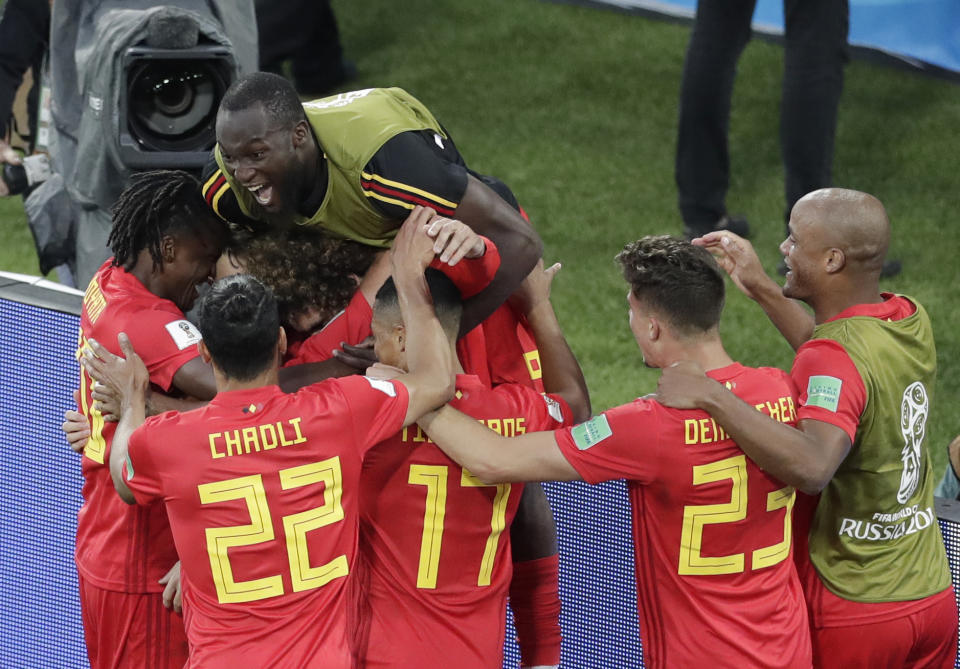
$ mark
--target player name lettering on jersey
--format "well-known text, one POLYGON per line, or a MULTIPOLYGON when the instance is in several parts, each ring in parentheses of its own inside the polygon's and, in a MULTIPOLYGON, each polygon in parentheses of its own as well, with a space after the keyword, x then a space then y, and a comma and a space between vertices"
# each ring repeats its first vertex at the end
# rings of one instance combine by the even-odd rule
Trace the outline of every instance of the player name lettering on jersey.
POLYGON ((95 277, 89 283, 83 298, 83 304, 90 323, 94 325, 106 306, 106 300, 95 277))
POLYGON ((888 541, 919 532, 937 524, 933 508, 920 509, 918 504, 911 507, 905 507, 895 514, 875 513, 872 520, 887 521, 895 521, 901 518, 900 522, 872 522, 843 517, 838 535, 868 541, 888 541))
MULTIPOLYGON (((523 434, 526 432, 524 417, 506 417, 503 418, 478 419, 479 422, 500 435, 506 437, 511 437, 523 434)), ((435 443, 422 430, 418 424, 402 428, 401 437, 401 442, 420 443, 435 443)))
MULTIPOLYGON (((716 423, 714 419, 708 416, 704 418, 684 420, 684 445, 708 444, 726 440, 730 438, 723 428, 716 423)), ((757 410, 765 413, 778 422, 796 422, 796 414, 794 402, 792 396, 784 396, 772 401, 768 401, 754 405, 757 410)))
POLYGON ((275 448, 296 445, 308 441, 303 435, 300 428, 301 416, 284 422, 280 421, 222 432, 210 433, 208 437, 212 458, 216 459, 231 456, 271 450, 275 448))

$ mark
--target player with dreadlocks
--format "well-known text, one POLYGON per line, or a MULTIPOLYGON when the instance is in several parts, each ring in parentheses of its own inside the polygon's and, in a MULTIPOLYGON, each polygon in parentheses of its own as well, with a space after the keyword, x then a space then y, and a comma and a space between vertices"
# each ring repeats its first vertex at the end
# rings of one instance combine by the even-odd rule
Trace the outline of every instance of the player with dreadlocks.
MULTIPOLYGON (((201 334, 183 315, 195 302, 199 284, 209 281, 224 241, 226 227, 206 206, 195 178, 181 171, 156 171, 136 175, 113 207, 113 228, 108 241, 114 257, 103 264, 86 289, 82 307, 79 357, 91 337, 118 351, 117 334, 125 331, 146 361, 152 388, 209 400, 216 392, 211 367, 200 359, 197 345, 201 334)), ((92 380, 81 368, 79 403, 91 431, 83 449, 84 503, 78 515, 76 553, 82 613, 90 667, 182 667, 187 659, 187 643, 181 618, 163 607, 174 594, 179 576, 178 560, 163 503, 142 507, 128 507, 115 495, 109 469, 109 454, 116 423, 107 422, 92 400, 92 380)))

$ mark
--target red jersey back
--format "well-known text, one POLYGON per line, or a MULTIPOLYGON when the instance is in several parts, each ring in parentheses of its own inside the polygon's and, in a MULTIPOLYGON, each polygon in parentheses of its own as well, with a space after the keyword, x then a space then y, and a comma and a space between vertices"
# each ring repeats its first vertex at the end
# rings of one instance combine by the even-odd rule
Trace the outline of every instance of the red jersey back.
MULTIPOLYGON (((156 582, 173 566, 177 558, 164 507, 160 504, 133 508, 121 501, 114 488, 108 467, 110 446, 116 423, 104 422, 102 415, 92 407, 90 378, 81 366, 80 375, 81 410, 90 422, 91 435, 84 449, 82 463, 84 504, 79 512, 75 554, 78 570, 85 579, 100 588, 126 592, 160 592, 164 587, 156 582)), ((163 390, 170 389, 175 374, 183 364, 199 355, 196 344, 201 338, 198 330, 186 320, 174 303, 151 294, 137 278, 122 268, 113 267, 108 260, 97 272, 85 292, 81 314, 78 358, 87 341, 93 338, 113 353, 120 355, 117 334, 125 332, 149 369, 151 384, 163 390)))
MULTIPOLYGON (((509 530, 522 494, 522 484, 485 485, 441 452, 415 424, 372 449, 364 462, 362 478, 361 532, 366 630, 361 630, 360 650, 361 666, 487 668, 501 665, 506 601, 512 570, 509 530)), ((460 375, 457 379, 457 396, 450 404, 505 436, 560 427, 571 413, 564 402, 515 384, 489 389, 475 376, 460 375)))
POLYGON ((407 407, 407 393, 402 384, 355 376, 325 381, 288 396, 275 386, 220 393, 204 408, 180 414, 172 412, 150 419, 132 435, 125 475, 138 503, 165 501, 181 561, 185 623, 190 646, 190 666, 217 667, 352 667, 353 575, 355 565, 361 462, 368 448, 400 429, 407 407))
MULTIPOLYGON (((638 606, 646 666, 653 668, 710 666, 790 669, 811 666, 811 651, 806 609, 792 556, 791 514, 796 492, 759 469, 705 412, 668 409, 651 400, 641 399, 608 411, 583 424, 557 433, 557 441, 564 455, 586 482, 627 478, 633 513, 638 606)), ((778 369, 753 369, 734 364, 708 374, 749 404, 783 422, 794 425, 796 418, 796 393, 788 376, 778 369)))

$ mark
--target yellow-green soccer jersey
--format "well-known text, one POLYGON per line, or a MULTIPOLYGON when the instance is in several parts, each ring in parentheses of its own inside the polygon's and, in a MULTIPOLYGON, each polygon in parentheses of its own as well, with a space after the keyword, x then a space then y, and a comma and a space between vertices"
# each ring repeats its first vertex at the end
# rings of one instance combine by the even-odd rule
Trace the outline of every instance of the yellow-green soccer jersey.
MULTIPOLYGON (((914 301, 917 308, 913 314, 897 321, 860 315, 839 319, 816 326, 813 339, 831 339, 843 345, 857 369, 865 386, 866 402, 851 450, 821 495, 810 530, 810 558, 825 585, 834 593, 848 600, 863 602, 887 602, 919 599, 942 591, 950 585, 950 574, 933 501, 934 478, 925 433, 936 377, 936 353, 930 321, 924 309, 914 301)), ((806 404, 835 409, 841 381, 831 376, 811 376, 806 404)))
MULTIPOLYGON (((294 222, 299 225, 318 225, 332 235, 375 246, 388 247, 396 233, 397 221, 385 217, 370 204, 368 191, 363 190, 364 168, 383 144, 403 131, 431 130, 447 138, 439 123, 424 105, 401 88, 373 88, 341 94, 304 103, 304 111, 327 161, 328 182, 324 198, 318 210, 310 217, 295 215, 294 222)), ((218 145, 215 149, 216 161, 245 215, 254 219, 261 219, 264 213, 251 193, 227 174, 218 145)))

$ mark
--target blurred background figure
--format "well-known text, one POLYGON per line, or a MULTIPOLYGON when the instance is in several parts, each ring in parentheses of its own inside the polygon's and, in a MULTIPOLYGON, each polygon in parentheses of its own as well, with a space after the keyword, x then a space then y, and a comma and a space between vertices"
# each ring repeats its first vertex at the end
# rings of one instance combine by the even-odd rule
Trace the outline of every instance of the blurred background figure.
MULTIPOLYGON (((685 62, 680 96, 678 138, 675 172, 680 210, 688 239, 713 230, 727 229, 746 238, 750 233, 746 218, 728 216, 725 200, 729 184, 728 130, 731 100, 738 59, 751 36, 751 26, 756 0, 699 0, 685 62)), ((785 221, 797 199, 810 192, 830 185, 836 122, 846 60, 849 19, 848 0, 784 0, 785 38, 783 88, 781 107, 780 141, 785 173, 785 221)))
POLYGON ((335 16, 328 0, 256 0, 255 4, 260 53, 259 58, 261 71, 284 75, 284 64, 288 61, 293 82, 300 95, 311 97, 321 97, 356 76, 356 65, 351 61, 344 59, 335 16))

